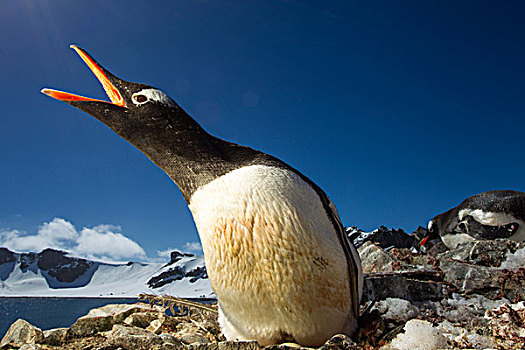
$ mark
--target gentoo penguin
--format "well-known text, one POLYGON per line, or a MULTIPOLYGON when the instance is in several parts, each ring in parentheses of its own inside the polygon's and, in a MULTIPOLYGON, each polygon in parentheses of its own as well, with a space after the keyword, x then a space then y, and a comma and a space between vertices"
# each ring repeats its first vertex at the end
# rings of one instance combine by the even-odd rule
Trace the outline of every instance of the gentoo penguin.
POLYGON ((506 238, 517 241, 525 241, 525 193, 511 190, 495 190, 481 193, 468 198, 459 205, 435 217, 428 222, 429 237, 440 237, 447 247, 453 249, 463 242, 476 239, 487 239, 506 238))
POLYGON ((347 238, 335 206, 321 189, 304 175, 279 159, 259 151, 222 140, 209 134, 175 102, 163 92, 150 86, 121 80, 97 63, 84 49, 71 45, 98 78, 111 102, 93 99, 51 89, 42 89, 44 94, 67 103, 92 115, 141 151, 168 175, 180 189, 191 211, 202 243, 208 275, 219 304, 219 320, 224 334, 228 340, 256 340, 262 345, 293 342, 306 346, 319 346, 335 334, 342 333, 352 335, 356 329, 362 286, 362 274, 359 255, 347 238))

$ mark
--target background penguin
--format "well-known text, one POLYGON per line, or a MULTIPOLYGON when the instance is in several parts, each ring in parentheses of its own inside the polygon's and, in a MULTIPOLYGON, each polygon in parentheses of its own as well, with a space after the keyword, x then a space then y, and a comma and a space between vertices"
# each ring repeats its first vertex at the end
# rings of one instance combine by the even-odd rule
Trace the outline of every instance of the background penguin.
POLYGON ((463 242, 475 239, 487 239, 506 238, 517 241, 525 241, 525 193, 511 190, 499 190, 485 192, 469 197, 459 205, 433 218, 428 224, 428 229, 431 238, 440 236, 447 247, 453 249, 463 242))
POLYGON ((208 133, 167 95, 151 86, 123 81, 104 69, 82 49, 72 46, 99 79, 111 102, 98 100, 50 89, 42 89, 43 93, 76 107, 94 116, 140 150, 171 177, 180 189, 193 215, 204 250, 206 266, 212 287, 219 300, 219 321, 227 339, 254 339, 265 345, 291 341, 307 346, 318 346, 337 333, 352 335, 356 328, 362 285, 362 273, 358 253, 347 238, 335 207, 326 194, 308 178, 279 159, 261 152, 216 138, 208 133))

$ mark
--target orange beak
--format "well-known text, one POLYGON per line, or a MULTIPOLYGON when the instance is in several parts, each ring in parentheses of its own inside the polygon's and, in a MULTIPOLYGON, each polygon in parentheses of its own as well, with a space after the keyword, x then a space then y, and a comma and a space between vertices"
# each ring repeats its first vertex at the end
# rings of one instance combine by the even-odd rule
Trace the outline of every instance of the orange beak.
MULTIPOLYGON (((126 106, 124 99, 121 94, 108 77, 105 70, 85 51, 75 45, 70 45, 70 47, 74 49, 88 66, 95 75, 102 85, 112 104, 122 107, 126 106)), ((66 102, 75 102, 92 101, 110 103, 107 101, 99 100, 57 90, 45 88, 41 90, 41 92, 55 99, 66 102)))

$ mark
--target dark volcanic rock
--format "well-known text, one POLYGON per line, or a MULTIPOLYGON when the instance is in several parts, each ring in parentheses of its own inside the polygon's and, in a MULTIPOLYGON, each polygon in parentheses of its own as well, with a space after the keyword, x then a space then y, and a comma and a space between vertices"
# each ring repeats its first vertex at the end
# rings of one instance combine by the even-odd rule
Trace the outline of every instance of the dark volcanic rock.
POLYGON ((38 254, 39 258, 38 265, 40 269, 47 270, 53 268, 60 265, 65 265, 69 263, 72 259, 66 257, 67 252, 57 250, 48 248, 44 250, 38 254))
POLYGON ((156 276, 153 276, 147 283, 149 287, 154 288, 158 288, 174 280, 181 280, 185 275, 185 271, 183 267, 175 266, 177 267, 171 268, 167 271, 163 272, 156 276))
POLYGON ((178 251, 172 251, 170 255, 170 261, 164 266, 168 266, 173 264, 179 261, 184 257, 193 257, 196 255, 189 253, 182 253, 178 251))
POLYGON ((147 282, 149 287, 154 288, 158 288, 175 280, 180 280, 186 277, 190 278, 190 283, 194 283, 199 279, 204 279, 208 278, 207 273, 205 267, 197 267, 187 272, 184 267, 176 266, 165 271, 156 276, 154 276, 147 282))
POLYGON ((447 292, 443 283, 441 283, 441 277, 438 273, 430 272, 404 272, 384 274, 373 274, 366 277, 364 283, 363 297, 364 301, 373 301, 382 300, 388 298, 397 298, 412 301, 439 300, 443 298, 447 292))
POLYGON ((392 248, 411 248, 414 244, 415 238, 408 234, 403 229, 388 229, 387 227, 383 226, 369 233, 364 232, 353 225, 352 227, 346 228, 347 235, 357 248, 369 241, 378 245, 382 248, 388 250, 392 248))
POLYGON ((93 262, 84 259, 68 257, 66 252, 50 249, 46 249, 37 255, 39 256, 38 267, 43 270, 48 272, 50 276, 55 278, 61 282, 72 282, 85 273, 93 264, 93 262))
POLYGON ((20 254, 20 269, 24 272, 32 265, 34 264, 37 258, 37 254, 33 252, 28 252, 30 253, 24 253, 20 254))
POLYGON ((207 274, 206 269, 205 267, 196 267, 196 268, 190 271, 185 274, 185 277, 191 277, 190 279, 190 283, 193 283, 200 279, 206 279, 208 278, 207 274))
POLYGON ((11 262, 13 262, 16 260, 15 253, 12 252, 6 248, 0 248, 0 265, 3 264, 11 262))

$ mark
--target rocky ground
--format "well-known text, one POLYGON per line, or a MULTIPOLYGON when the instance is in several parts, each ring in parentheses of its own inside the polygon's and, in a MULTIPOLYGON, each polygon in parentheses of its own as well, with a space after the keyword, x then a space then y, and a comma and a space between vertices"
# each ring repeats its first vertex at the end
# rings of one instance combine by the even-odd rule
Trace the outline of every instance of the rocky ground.
MULTIPOLYGON (((448 251, 441 243, 428 247, 423 254, 412 247, 417 241, 400 230, 389 230, 383 228, 374 233, 369 233, 358 244, 364 270, 366 274, 360 320, 361 328, 352 340, 344 336, 335 336, 319 349, 472 349, 525 349, 525 244, 504 240, 470 242, 448 251), (382 244, 386 237, 396 243, 382 244)), ((220 333, 216 309, 213 305, 204 306, 175 299, 149 296, 150 304, 110 305, 92 310, 70 327, 42 331, 23 320, 16 321, 1 340, 0 347, 6 349, 159 349, 212 349, 216 350, 239 349, 263 349, 257 342, 227 342, 220 333), (174 316, 166 316, 165 310, 175 306, 184 311, 174 316)), ((263 348, 266 349, 291 349, 290 344, 263 348)))

